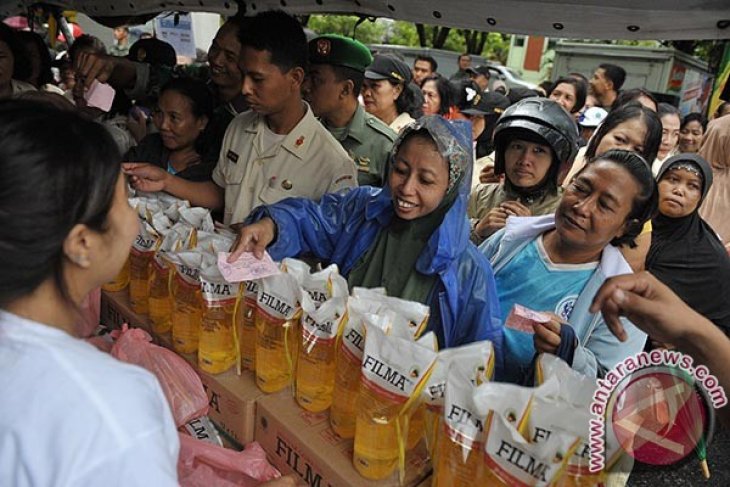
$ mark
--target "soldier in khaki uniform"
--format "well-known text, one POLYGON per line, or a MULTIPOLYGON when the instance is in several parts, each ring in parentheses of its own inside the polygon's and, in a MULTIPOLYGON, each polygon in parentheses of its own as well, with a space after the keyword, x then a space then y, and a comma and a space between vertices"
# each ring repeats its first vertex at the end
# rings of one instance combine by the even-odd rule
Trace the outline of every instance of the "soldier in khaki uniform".
POLYGON ((193 183, 174 176, 159 168, 143 164, 125 164, 124 169, 135 187, 144 191, 164 191, 189 201, 192 205, 224 210, 224 224, 242 223, 253 208, 263 204, 270 204, 290 196, 304 197, 319 200, 324 194, 356 186, 356 173, 354 164, 343 148, 315 118, 310 108, 300 97, 307 57, 306 37, 298 20, 282 12, 270 11, 253 16, 240 30, 241 54, 239 64, 244 76, 242 94, 252 110, 238 115, 231 123, 226 131, 219 159, 210 182, 193 183), (285 39, 288 45, 282 47, 280 39, 285 39))
POLYGON ((310 102, 312 110, 353 159, 357 168, 359 185, 382 186, 385 179, 385 170, 390 151, 397 134, 378 118, 366 112, 357 99, 362 87, 365 69, 371 64, 373 59, 368 48, 358 41, 338 35, 325 35, 309 41, 309 55, 310 69, 309 80, 305 90, 305 98, 310 102))

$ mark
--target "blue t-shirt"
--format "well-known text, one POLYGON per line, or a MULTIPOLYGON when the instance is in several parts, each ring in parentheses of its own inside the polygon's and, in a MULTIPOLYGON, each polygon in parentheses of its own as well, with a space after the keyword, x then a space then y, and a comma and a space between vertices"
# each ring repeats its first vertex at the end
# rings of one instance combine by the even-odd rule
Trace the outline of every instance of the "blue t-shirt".
MULTIPOLYGON (((578 297, 598 265, 598 262, 583 264, 555 264, 551 262, 544 247, 541 235, 527 245, 502 268, 495 276, 503 324, 516 303, 536 311, 546 311, 553 312, 567 322, 578 297)), ((533 334, 504 327, 505 378, 511 382, 518 382, 531 363, 535 353, 533 341, 533 334)))

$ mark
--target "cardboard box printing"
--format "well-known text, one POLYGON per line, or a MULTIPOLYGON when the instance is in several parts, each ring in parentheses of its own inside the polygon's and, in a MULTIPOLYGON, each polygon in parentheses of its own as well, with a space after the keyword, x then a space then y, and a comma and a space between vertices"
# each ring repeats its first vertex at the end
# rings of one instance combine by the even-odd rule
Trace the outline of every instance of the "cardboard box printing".
MULTIPOLYGON (((210 406, 209 416, 228 443, 241 447, 254 439, 256 400, 264 395, 256 386, 254 374, 246 370, 240 377, 233 368, 219 375, 208 374, 198 369, 196 354, 181 354, 193 367, 199 375, 208 395, 210 406)), ((153 333, 151 323, 148 317, 138 315, 131 310, 127 291, 114 293, 102 291, 101 310, 101 323, 114 327, 127 323, 131 326, 142 328, 152 335, 156 343, 172 350, 172 342, 170 334, 158 335, 153 333)))
MULTIPOLYGON (((261 397, 257 404, 255 439, 264 448, 271 463, 284 474, 297 474, 309 487, 394 487, 399 485, 396 473, 390 480, 376 481, 366 479, 357 472, 352 464, 353 450, 353 441, 340 438, 330 429, 328 413, 311 413, 299 408, 289 389, 279 393, 261 397)), ((430 462, 424 461, 425 447, 422 442, 415 452, 406 458, 406 475, 405 486, 430 485, 430 481, 423 485, 431 471, 430 462)))

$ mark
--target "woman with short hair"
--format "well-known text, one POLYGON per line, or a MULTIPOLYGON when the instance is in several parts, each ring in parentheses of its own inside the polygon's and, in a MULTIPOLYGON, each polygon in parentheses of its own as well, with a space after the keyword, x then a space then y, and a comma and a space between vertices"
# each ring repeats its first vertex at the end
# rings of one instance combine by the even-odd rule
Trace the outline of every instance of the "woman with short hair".
POLYGON ((599 313, 591 313, 589 309, 595 294, 605 280, 613 276, 633 272, 616 246, 632 243, 657 208, 657 185, 647 162, 636 153, 622 150, 611 150, 590 161, 575 177, 566 189, 554 214, 539 217, 511 218, 505 227, 481 245, 480 250, 490 261, 494 269, 503 324, 515 304, 550 314, 550 322, 534 326, 534 330, 515 329, 505 322, 505 379, 517 383, 523 380, 536 352, 545 352, 559 355, 576 370, 591 377, 601 376, 625 358, 641 351, 647 336, 629 323, 624 324, 629 338, 623 344, 614 337, 599 313))

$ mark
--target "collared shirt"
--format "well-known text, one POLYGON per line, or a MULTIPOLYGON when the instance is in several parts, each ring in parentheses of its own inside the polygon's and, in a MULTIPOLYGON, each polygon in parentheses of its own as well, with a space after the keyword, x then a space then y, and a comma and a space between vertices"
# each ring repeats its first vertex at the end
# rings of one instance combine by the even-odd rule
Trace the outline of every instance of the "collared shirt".
POLYGON ((403 112, 388 126, 396 132, 400 133, 403 128, 411 123, 415 121, 415 120, 411 115, 406 112, 403 112))
POLYGON ((263 133, 266 121, 263 116, 251 111, 240 114, 231 122, 225 134, 219 160, 212 176, 213 181, 225 190, 224 224, 241 223, 255 207, 264 204, 271 204, 289 197, 301 197, 317 200, 326 193, 340 191, 357 185, 355 165, 339 143, 313 115, 307 104, 305 115, 280 144, 265 152, 263 146, 263 133))
POLYGON ((332 128, 325 125, 340 143, 354 161, 358 171, 357 179, 360 186, 368 185, 380 187, 384 184, 388 159, 394 142, 398 134, 376 117, 366 112, 363 107, 359 105, 347 126, 342 129, 332 128))

